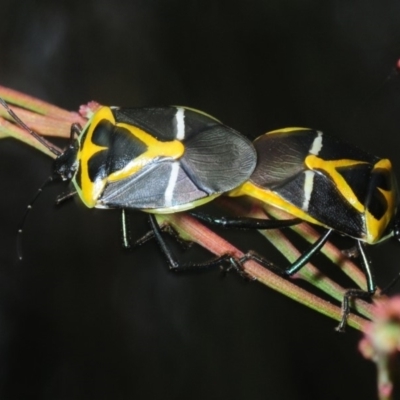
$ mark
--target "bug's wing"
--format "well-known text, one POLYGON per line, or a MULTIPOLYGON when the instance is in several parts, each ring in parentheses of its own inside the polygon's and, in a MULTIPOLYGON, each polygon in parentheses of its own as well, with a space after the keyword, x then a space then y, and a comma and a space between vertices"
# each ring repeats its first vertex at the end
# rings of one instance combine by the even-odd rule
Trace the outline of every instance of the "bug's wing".
POLYGON ((169 106, 171 107, 152 107, 130 108, 122 108, 114 107, 112 110, 117 123, 125 123, 139 128, 163 141, 177 139, 178 126, 178 114, 182 119, 183 134, 185 138, 198 134, 205 129, 221 123, 213 117, 200 111, 181 107, 169 106))
MULTIPOLYGON (((299 211, 296 216, 334 229, 356 238, 365 235, 365 226, 363 213, 356 210, 344 197, 337 185, 325 171, 322 163, 320 170, 309 170, 304 162, 318 132, 306 130, 300 130, 293 133, 265 135, 255 142, 259 161, 251 179, 252 183, 263 190, 275 193, 278 197, 276 206, 286 209, 288 204, 295 206, 299 211), (307 219, 309 215, 313 219, 307 219)), ((365 182, 367 182, 371 167, 368 163, 357 168, 351 167, 349 177, 345 170, 339 171, 345 180, 354 180, 351 186, 358 188, 359 196, 363 197, 366 191, 365 182)), ((324 146, 329 150, 332 146, 324 146)))
POLYGON ((305 170, 304 160, 314 139, 315 135, 310 136, 308 130, 292 132, 281 134, 268 133, 258 138, 254 143, 257 153, 257 165, 255 170, 251 177, 251 181, 263 188, 273 188, 283 185, 305 170))
POLYGON ((251 142, 235 130, 222 124, 208 115, 198 111, 179 107, 164 107, 162 108, 118 109, 113 110, 117 121, 127 123, 140 128, 160 140, 164 141, 177 139, 182 141, 185 147, 185 152, 181 160, 182 166, 195 185, 210 194, 221 193, 233 189, 249 178, 256 165, 256 152, 251 142), (181 131, 177 126, 179 119, 181 124, 181 131))
POLYGON ((179 161, 164 160, 150 164, 143 168, 140 172, 120 181, 112 182, 107 185, 99 201, 101 205, 112 207, 142 209, 169 209, 184 204, 189 204, 207 196, 207 193, 198 189, 184 171, 181 166, 179 161))
POLYGON ((181 161, 183 169, 198 187, 209 194, 220 193, 226 192, 235 188, 241 184, 249 178, 255 167, 256 163, 256 152, 251 142, 234 130, 222 125, 217 125, 195 136, 192 136, 189 140, 184 142, 185 146, 185 154, 181 161))
POLYGON ((177 209, 188 209, 207 201, 222 193, 233 189, 249 178, 256 164, 256 155, 255 150, 251 142, 234 130, 225 126, 218 124, 195 135, 191 135, 184 143, 185 149, 184 155, 179 160, 157 159, 142 168, 139 172, 123 180, 108 183, 99 201, 99 207, 121 207, 141 209, 156 209, 160 212, 171 212, 177 209))
POLYGON ((210 194, 221 193, 233 189, 249 178, 256 165, 256 152, 251 142, 235 130, 222 124, 214 118, 200 111, 179 107, 161 107, 157 108, 135 108, 131 109, 119 108, 112 109, 116 120, 136 126, 162 141, 178 139, 185 145, 185 152, 181 160, 182 166, 195 185, 210 194), (181 126, 180 136, 176 134, 180 131, 177 126, 180 117, 181 126))

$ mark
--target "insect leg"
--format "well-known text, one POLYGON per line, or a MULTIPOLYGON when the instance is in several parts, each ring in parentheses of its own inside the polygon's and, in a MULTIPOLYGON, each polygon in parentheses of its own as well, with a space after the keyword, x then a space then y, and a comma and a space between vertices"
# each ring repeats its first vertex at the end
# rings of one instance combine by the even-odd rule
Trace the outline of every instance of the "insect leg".
MULTIPOLYGON (((151 240, 155 238, 154 231, 151 229, 145 234, 141 237, 133 242, 130 229, 130 220, 128 210, 124 209, 121 209, 121 242, 124 249, 130 250, 137 247, 142 245, 151 240)), ((158 227, 164 232, 169 234, 185 249, 189 248, 193 243, 189 241, 182 239, 175 229, 168 224, 164 224, 158 227)))
MULTIPOLYGON (((361 298, 368 299, 375 293, 376 287, 371 262, 367 256, 363 242, 357 240, 357 248, 362 260, 362 264, 367 280, 367 290, 357 289, 350 289, 345 292, 342 303, 342 313, 341 320, 336 330, 340 332, 344 331, 350 311, 350 303, 353 298, 361 298)), ((286 277, 291 276, 300 270, 309 261, 312 256, 320 250, 327 240, 332 231, 333 230, 329 230, 323 235, 289 267, 283 270, 268 260, 253 252, 249 252, 239 260, 240 263, 244 263, 248 260, 253 260, 281 276, 286 277)))
POLYGON ((58 196, 57 195, 56 201, 56 205, 58 205, 63 202, 70 199, 75 195, 77 194, 77 191, 74 191, 70 192, 64 193, 58 196))
MULTIPOLYGON (((197 219, 217 226, 221 226, 225 228, 244 229, 279 229, 295 225, 304 222, 300 219, 276 220, 272 220, 253 218, 237 218, 215 217, 204 213, 190 212, 190 214, 197 219)), ((125 240, 126 234, 123 233, 129 231, 124 220, 128 220, 126 215, 122 220, 123 248, 131 248, 139 246, 154 238, 155 237, 153 229, 151 230, 133 243, 125 246, 125 240)), ((166 224, 159 227, 161 230, 171 235, 184 249, 189 248, 193 243, 189 241, 183 240, 179 234, 174 230, 172 226, 166 224)))
POLYGON ((377 287, 375 281, 371 261, 367 255, 365 248, 365 244, 361 241, 357 241, 357 246, 359 253, 361 257, 361 263, 364 270, 367 281, 367 290, 357 289, 350 289, 345 292, 342 304, 342 317, 340 322, 336 329, 338 331, 342 333, 345 329, 348 317, 350 313, 350 306, 351 300, 355 298, 359 298, 368 299, 372 297, 375 292, 377 287))
POLYGON ((122 247, 126 249, 131 249, 132 247, 131 238, 131 234, 129 220, 129 216, 125 209, 121 209, 121 237, 122 247))
POLYGON ((283 220, 264 219, 260 218, 242 217, 233 218, 229 217, 217 217, 202 213, 194 212, 190 212, 191 215, 197 219, 214 225, 219 226, 226 228, 251 229, 279 229, 299 224, 304 221, 298 218, 283 220))
POLYGON ((170 270, 180 272, 192 270, 203 270, 216 267, 224 266, 228 266, 226 270, 234 269, 242 275, 244 275, 243 270, 240 263, 235 258, 228 254, 215 258, 206 262, 200 263, 190 263, 186 264, 180 263, 176 260, 170 249, 162 236, 162 233, 154 215, 149 214, 149 221, 154 234, 156 240, 169 265, 170 270))
POLYGON ((293 275, 300 270, 303 266, 307 264, 311 257, 318 252, 326 242, 331 234, 332 230, 330 229, 323 235, 314 243, 294 262, 290 266, 285 269, 282 269, 278 267, 273 263, 263 257, 252 251, 249 252, 242 257, 238 262, 243 263, 249 260, 253 260, 257 262, 276 273, 280 275, 285 277, 289 277, 293 275))

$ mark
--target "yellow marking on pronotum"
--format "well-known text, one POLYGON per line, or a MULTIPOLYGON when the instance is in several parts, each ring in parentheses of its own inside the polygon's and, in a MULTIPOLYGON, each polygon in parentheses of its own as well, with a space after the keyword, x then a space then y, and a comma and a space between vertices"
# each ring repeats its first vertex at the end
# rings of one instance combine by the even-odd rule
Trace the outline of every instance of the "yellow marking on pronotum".
POLYGON ((74 183, 85 205, 90 208, 95 207, 98 199, 108 182, 113 182, 124 179, 140 171, 144 166, 161 158, 179 159, 184 153, 184 146, 179 140, 175 140, 164 142, 159 141, 155 137, 139 128, 125 123, 117 123, 109 107, 103 107, 96 112, 83 131, 88 130, 84 143, 81 143, 81 147, 78 155, 78 159, 81 164, 81 187, 78 186, 75 179, 74 183), (98 152, 107 149, 107 147, 99 146, 92 142, 93 133, 96 127, 102 120, 106 120, 117 126, 125 129, 131 133, 133 137, 138 139, 147 146, 147 150, 142 154, 131 161, 122 169, 113 173, 109 176, 95 182, 91 182, 89 176, 88 165, 90 158, 98 152))
MULTIPOLYGON (((387 210, 379 221, 367 210, 366 213, 367 239, 366 237, 367 243, 372 244, 379 242, 388 225, 392 219, 395 212, 396 204, 395 202, 396 196, 393 196, 393 190, 385 190, 381 188, 376 188, 384 197, 387 203, 387 210)), ((391 171, 392 167, 390 160, 386 159, 382 159, 374 166, 374 170, 377 169, 381 169, 391 171)), ((391 184, 394 185, 394 182, 391 184)))
POLYGON ((81 175, 80 177, 81 187, 79 187, 75 179, 73 182, 82 200, 86 206, 90 208, 94 207, 98 198, 104 189, 105 184, 101 181, 91 182, 89 177, 88 164, 90 158, 100 151, 107 149, 107 147, 96 145, 91 141, 95 127, 103 120, 107 120, 111 122, 115 123, 114 117, 109 107, 103 107, 98 110, 88 122, 86 126, 82 131, 82 134, 79 139, 80 143, 80 149, 77 157, 81 167, 81 175), (84 142, 82 144, 82 137, 87 130, 84 142))
POLYGON ((115 125, 126 129, 134 136, 147 145, 147 151, 135 158, 122 169, 111 174, 107 179, 108 182, 114 182, 128 177, 134 174, 144 167, 148 163, 156 161, 161 158, 179 159, 184 153, 184 145, 178 140, 163 142, 159 141, 153 136, 134 126, 123 123, 118 123, 115 125))

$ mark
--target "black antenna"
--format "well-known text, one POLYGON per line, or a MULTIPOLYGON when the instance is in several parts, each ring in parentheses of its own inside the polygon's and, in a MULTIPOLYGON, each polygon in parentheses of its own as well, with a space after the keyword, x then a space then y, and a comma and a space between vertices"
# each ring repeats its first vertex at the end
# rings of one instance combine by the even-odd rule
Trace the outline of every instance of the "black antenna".
POLYGON ((55 179, 51 176, 46 179, 46 180, 41 186, 38 190, 34 197, 30 202, 27 207, 20 223, 17 231, 16 246, 18 259, 21 261, 23 257, 22 256, 22 245, 21 245, 23 229, 25 222, 29 213, 32 209, 34 204, 39 197, 45 187, 53 181, 55 179))
POLYGON ((19 126, 25 130, 38 141, 50 151, 57 156, 60 156, 62 153, 45 139, 38 134, 27 126, 11 109, 6 101, 0 97, 0 103, 19 126))

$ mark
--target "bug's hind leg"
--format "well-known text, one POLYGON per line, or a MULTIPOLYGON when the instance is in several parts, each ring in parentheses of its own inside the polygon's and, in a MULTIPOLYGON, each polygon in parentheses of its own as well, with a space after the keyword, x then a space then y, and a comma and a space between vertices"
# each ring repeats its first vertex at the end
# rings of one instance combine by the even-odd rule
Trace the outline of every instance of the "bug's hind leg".
POLYGON ((249 260, 253 260, 257 262, 275 273, 284 277, 289 277, 293 275, 306 265, 314 254, 318 253, 328 239, 332 231, 333 230, 327 230, 325 234, 323 235, 314 243, 294 262, 290 266, 285 269, 280 268, 270 261, 263 257, 252 251, 245 254, 238 262, 243 263, 249 260))
POLYGON ((374 295, 375 291, 370 292, 360 289, 348 289, 345 293, 343 298, 342 305, 342 313, 341 320, 339 324, 335 329, 339 332, 344 332, 346 327, 348 318, 350 314, 352 300, 357 298, 362 299, 368 300, 374 295))
MULTIPOLYGON (((350 313, 350 307, 352 300, 357 298, 364 299, 370 299, 376 291, 376 286, 373 274, 371 262, 366 254, 364 242, 356 241, 357 250, 360 256, 367 281, 367 290, 357 289, 350 289, 345 292, 342 303, 342 312, 340 324, 336 327, 336 331, 343 332, 346 326, 348 317, 350 313)), ((240 263, 243 263, 250 259, 255 261, 277 274, 284 277, 290 277, 301 269, 309 261, 313 254, 317 253, 322 247, 328 239, 329 236, 333 230, 329 230, 323 235, 289 267, 285 269, 280 268, 273 263, 261 256, 253 252, 248 252, 244 257, 239 260, 240 263)))
POLYGON ((364 243, 358 240, 356 243, 357 249, 361 259, 361 264, 364 270, 367 282, 367 290, 357 289, 350 289, 345 292, 342 304, 342 317, 340 322, 336 329, 336 330, 340 332, 344 332, 347 322, 348 317, 350 313, 350 307, 352 300, 357 298, 369 300, 373 296, 377 289, 372 268, 372 264, 367 254, 364 243))

